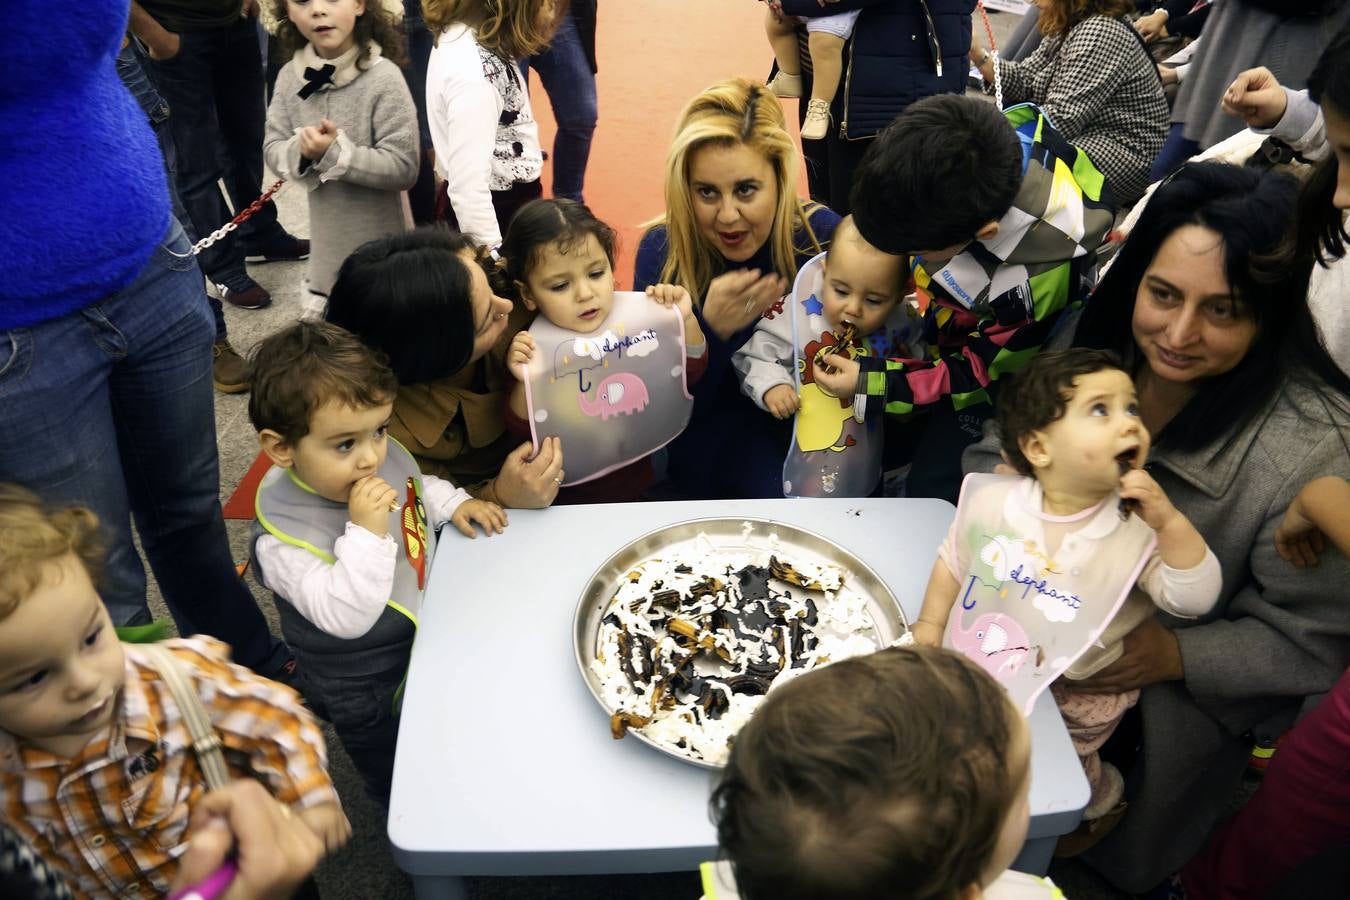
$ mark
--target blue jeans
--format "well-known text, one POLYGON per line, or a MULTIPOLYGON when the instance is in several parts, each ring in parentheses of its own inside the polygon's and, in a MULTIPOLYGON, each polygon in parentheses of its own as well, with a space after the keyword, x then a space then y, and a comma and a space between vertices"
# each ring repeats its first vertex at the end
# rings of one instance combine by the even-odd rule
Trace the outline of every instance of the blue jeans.
MULTIPOLYGON (((196 235, 177 189, 177 156, 170 122, 171 110, 145 71, 142 61, 148 59, 139 49, 137 42, 132 41, 120 51, 116 61, 119 77, 131 92, 149 120, 160 148, 168 184, 168 190, 174 217, 184 229, 190 242, 196 243, 196 235)), ((216 330, 216 341, 228 340, 222 304, 218 298, 208 295, 216 330)))
POLYGON ((218 500, 219 478, 212 380, 212 345, 215 331, 205 299, 202 278, 182 228, 175 222, 131 285, 80 311, 27 328, 0 333, 0 479, 28 486, 52 503, 79 503, 93 509, 102 524, 108 549, 100 591, 116 626, 148 623, 146 576, 130 535, 133 514, 146 555, 181 634, 208 633, 232 644, 237 662, 268 672, 285 662, 286 647, 269 634, 264 618, 235 569, 218 500))
POLYGON ((575 20, 570 13, 564 17, 550 46, 521 65, 523 72, 532 66, 538 74, 550 100, 557 125, 553 151, 553 196, 583 201, 584 178, 598 116, 596 82, 583 49, 575 20))
MULTIPOLYGON (((204 237, 232 218, 217 183, 223 179, 234 209, 243 209, 260 195, 264 169, 262 151, 265 124, 264 83, 257 25, 248 17, 226 28, 180 33, 181 51, 169 60, 148 62, 148 72, 173 111, 170 118, 178 166, 177 186, 195 233, 204 237)), ((198 260, 203 271, 215 281, 246 270, 241 244, 262 243, 282 235, 274 204, 267 204, 236 232, 203 251, 198 260)))

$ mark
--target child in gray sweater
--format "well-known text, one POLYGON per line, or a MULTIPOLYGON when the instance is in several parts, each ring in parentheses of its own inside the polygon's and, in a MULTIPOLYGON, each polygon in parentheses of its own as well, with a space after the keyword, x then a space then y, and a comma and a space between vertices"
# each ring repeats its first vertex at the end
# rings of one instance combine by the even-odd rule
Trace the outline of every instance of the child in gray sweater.
POLYGON ((418 126, 415 107, 397 63, 403 58, 401 31, 381 4, 353 0, 307 3, 273 0, 278 39, 295 54, 279 75, 268 113, 264 149, 267 165, 281 177, 303 185, 308 192, 312 240, 305 317, 320 318, 329 291, 344 259, 361 244, 412 228, 405 191, 416 181, 418 166, 418 126))

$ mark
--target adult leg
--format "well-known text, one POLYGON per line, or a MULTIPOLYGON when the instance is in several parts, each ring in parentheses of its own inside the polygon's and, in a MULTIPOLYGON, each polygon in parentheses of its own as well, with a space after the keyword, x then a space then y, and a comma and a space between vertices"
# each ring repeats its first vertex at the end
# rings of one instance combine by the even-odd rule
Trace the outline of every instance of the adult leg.
POLYGON ((250 592, 234 568, 219 501, 219 473, 211 376, 214 329, 203 296, 202 280, 184 233, 176 225, 131 288, 90 309, 89 316, 118 341, 108 384, 117 446, 127 491, 144 550, 181 633, 205 632, 232 644, 236 661, 267 674, 278 669, 287 657, 284 645, 272 638, 250 592))
MULTIPOLYGON (((148 69, 171 108, 170 120, 178 166, 177 187, 195 235, 211 234, 231 217, 217 183, 225 175, 220 155, 223 139, 215 101, 213 72, 220 49, 220 31, 182 32, 180 52, 173 59, 148 62, 148 69)), ((235 234, 230 234, 202 251, 197 260, 201 268, 214 281, 220 282, 228 275, 245 273, 244 265, 235 234)))
POLYGON ((595 78, 581 43, 574 17, 569 13, 563 19, 549 47, 530 61, 548 94, 557 124, 553 153, 553 173, 552 192, 555 197, 565 197, 579 202, 583 201, 584 179, 598 116, 598 104, 595 78))
POLYGON ((419 0, 405 0, 404 30, 410 60, 404 71, 405 78, 417 109, 420 141, 420 164, 417 181, 408 192, 410 208, 414 221, 418 226, 435 222, 435 195, 436 189, 432 159, 432 147, 427 116, 425 89, 427 68, 434 41, 423 20, 419 0))
POLYGON ((847 215, 851 212, 851 193, 855 172, 867 149, 872 144, 872 138, 857 140, 846 140, 840 137, 837 129, 830 129, 826 136, 825 142, 828 146, 828 171, 829 197, 827 205, 842 216, 847 215))
POLYGON ((116 355, 120 350, 121 336, 85 311, 0 335, 0 480, 22 484, 56 505, 85 505, 98 516, 106 546, 103 576, 97 585, 116 626, 146 624, 151 618, 146 603, 146 577, 132 540, 129 506, 116 439, 107 381, 116 355))
POLYGON ((1236 900, 1247 897, 1262 897, 1303 862, 1322 851, 1350 843, 1350 671, 1346 672, 1323 700, 1282 740, 1259 789, 1244 809, 1217 830, 1207 847, 1181 872, 1188 894, 1196 900, 1236 900))
MULTIPOLYGON (((254 201, 261 192, 264 169, 262 151, 265 123, 263 62, 255 19, 247 18, 218 32, 219 53, 214 56, 210 74, 225 159, 224 182, 234 208, 239 211, 254 201)), ((239 228, 239 245, 246 253, 259 252, 287 236, 278 221, 275 204, 267 203, 239 228)))

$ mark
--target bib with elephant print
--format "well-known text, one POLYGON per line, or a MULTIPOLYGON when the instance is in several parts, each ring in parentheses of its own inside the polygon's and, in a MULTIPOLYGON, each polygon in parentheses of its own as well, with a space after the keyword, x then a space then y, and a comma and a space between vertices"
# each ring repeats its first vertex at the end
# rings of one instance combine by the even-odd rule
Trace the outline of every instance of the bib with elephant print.
POLYGON ((678 309, 664 307, 640 292, 616 292, 608 317, 593 331, 585 334, 561 328, 539 315, 528 329, 537 349, 522 378, 526 391, 527 418, 536 452, 545 437, 559 437, 566 462, 564 487, 592 481, 655 452, 683 431, 692 412, 693 397, 688 391, 683 317, 678 309))
POLYGON ((1029 714, 1039 694, 1097 642, 1120 609, 1156 548, 1156 533, 1134 513, 1121 520, 1118 494, 1112 493, 1102 503, 1071 516, 1054 516, 1041 510, 1041 494, 1033 478, 972 474, 963 481, 954 530, 960 584, 942 644, 969 657, 1003 684, 1018 707, 1029 714))

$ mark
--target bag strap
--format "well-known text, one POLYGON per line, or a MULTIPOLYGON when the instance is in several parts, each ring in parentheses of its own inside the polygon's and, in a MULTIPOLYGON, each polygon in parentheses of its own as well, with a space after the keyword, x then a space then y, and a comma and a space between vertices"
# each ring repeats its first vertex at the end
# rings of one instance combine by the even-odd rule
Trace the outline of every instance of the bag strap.
POLYGON ((184 673, 182 666, 170 651, 158 644, 147 644, 139 647, 165 681, 189 731, 193 747, 208 788, 213 791, 225 787, 230 781, 223 754, 223 745, 196 691, 184 673))

